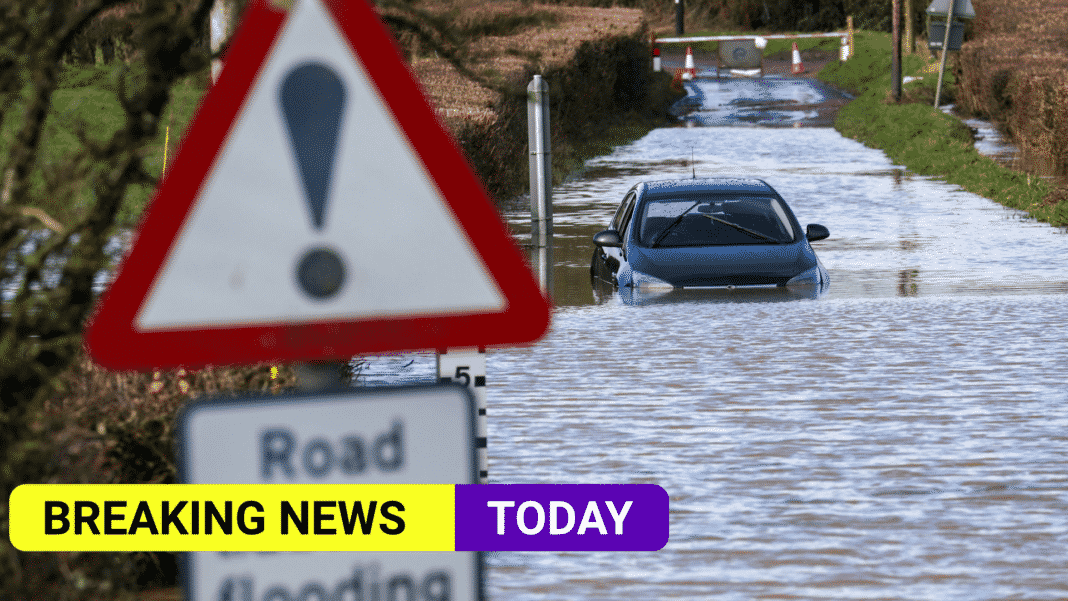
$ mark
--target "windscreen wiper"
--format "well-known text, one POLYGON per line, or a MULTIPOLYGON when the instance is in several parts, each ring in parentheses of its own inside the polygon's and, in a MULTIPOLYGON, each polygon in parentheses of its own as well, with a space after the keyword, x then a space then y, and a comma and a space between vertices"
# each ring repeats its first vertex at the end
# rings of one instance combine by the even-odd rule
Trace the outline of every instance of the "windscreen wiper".
POLYGON ((669 224, 652 243, 650 247, 657 247, 660 241, 664 239, 671 230, 680 223, 683 218, 694 208, 703 202, 699 200, 692 205, 688 209, 677 216, 674 221, 669 224))
POLYGON ((777 243, 782 243, 782 242, 764 234, 744 227, 739 225, 708 214, 701 214, 704 216, 714 221, 727 225, 745 233, 755 236, 777 243))

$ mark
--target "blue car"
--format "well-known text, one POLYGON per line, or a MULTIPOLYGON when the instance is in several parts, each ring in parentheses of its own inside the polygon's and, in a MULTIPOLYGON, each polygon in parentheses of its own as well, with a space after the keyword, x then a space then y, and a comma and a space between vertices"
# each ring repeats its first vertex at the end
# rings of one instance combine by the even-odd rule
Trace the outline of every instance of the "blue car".
POLYGON ((781 287, 822 291, 829 285, 828 275, 809 242, 828 238, 829 230, 820 224, 809 224, 804 232, 786 202, 770 185, 760 179, 742 178, 696 178, 638 183, 626 194, 608 229, 595 235, 593 241, 596 247, 591 266, 592 280, 635 289, 781 287))

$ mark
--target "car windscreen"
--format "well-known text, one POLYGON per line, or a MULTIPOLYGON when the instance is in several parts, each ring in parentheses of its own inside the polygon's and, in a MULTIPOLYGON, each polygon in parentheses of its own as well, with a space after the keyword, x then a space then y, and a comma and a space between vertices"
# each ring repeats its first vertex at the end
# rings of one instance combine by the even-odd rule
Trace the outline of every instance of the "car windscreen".
POLYGON ((777 244, 793 242, 795 238, 794 229, 779 199, 774 196, 706 194, 649 196, 643 203, 638 240, 641 245, 649 247, 698 246, 750 244, 777 244))

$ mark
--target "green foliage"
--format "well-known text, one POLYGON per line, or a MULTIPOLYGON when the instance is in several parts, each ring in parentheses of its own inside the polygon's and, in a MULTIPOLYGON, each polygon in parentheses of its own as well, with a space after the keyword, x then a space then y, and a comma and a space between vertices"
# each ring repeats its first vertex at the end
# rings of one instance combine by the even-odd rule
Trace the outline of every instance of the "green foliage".
POLYGON ((130 589, 135 570, 127 555, 22 553, 12 547, 7 537, 8 493, 23 482, 108 482, 104 444, 45 408, 46 402, 67 391, 62 377, 76 362, 82 350, 81 329, 94 303, 93 282, 112 260, 103 251, 116 231, 130 189, 156 184, 144 162, 145 152, 161 134, 161 124, 178 80, 206 69, 208 56, 194 48, 206 23, 210 1, 199 0, 184 18, 170 0, 143 0, 131 24, 140 58, 126 67, 68 70, 62 66, 105 11, 120 3, 115 0, 27 0, 0 4, 0 257, 0 278, 6 289, 0 320, 0 599, 117 599, 130 589))
POLYGON ((840 38, 803 38, 795 40, 785 39, 776 39, 768 40, 768 44, 763 51, 763 57, 769 57, 790 59, 791 57, 793 43, 796 41, 799 51, 818 50, 832 53, 836 55, 840 52, 841 44, 840 38))
MULTIPOLYGON (((122 127, 126 117, 119 98, 120 77, 132 86, 135 77, 124 63, 113 63, 109 65, 67 65, 59 71, 50 111, 45 124, 40 153, 42 167, 30 174, 31 191, 25 204, 39 208, 62 224, 73 223, 83 219, 93 205, 93 190, 79 187, 73 200, 45 192, 65 176, 64 168, 88 149, 83 139, 100 145, 122 127)), ((177 145, 205 91, 203 86, 206 76, 198 73, 177 83, 171 91, 171 100, 156 136, 143 147, 144 164, 149 174, 157 178, 162 172, 165 140, 169 142, 168 161, 173 161, 177 145)), ((147 184, 135 184, 128 187, 118 218, 118 226, 133 227, 150 198, 155 186, 147 184)), ((0 156, 8 155, 24 113, 24 99, 13 102, 11 117, 4 122, 0 135, 0 156)))
MULTIPOLYGON (((867 31, 857 31, 854 36, 856 48, 847 62, 831 62, 818 75, 819 79, 834 86, 862 94, 873 88, 884 87, 889 90, 891 62, 891 37, 882 33, 867 31)), ((919 54, 902 55, 902 73, 906 75, 924 75, 924 81, 933 87, 934 83, 930 75, 920 72, 927 63, 919 54)), ((955 83, 951 70, 947 69, 943 92, 952 87, 955 83)))
MULTIPOLYGON (((891 31, 892 4, 890 0, 845 0, 841 3, 843 8, 843 15, 849 15, 853 16, 855 28, 886 33, 891 31)), ((902 7, 902 20, 904 16, 904 6, 905 2, 911 2, 913 21, 913 31, 919 33, 925 31, 925 11, 931 0, 900 0, 902 7)), ((901 29, 904 30, 904 22, 901 29)))
MULTIPOLYGON (((941 177, 946 181, 1010 207, 1027 211, 1034 218, 1057 225, 1068 224, 1068 201, 1057 195, 1045 180, 1006 168, 975 151, 973 133, 962 121, 933 107, 933 91, 938 75, 924 71, 925 61, 916 56, 904 56, 902 73, 906 76, 923 77, 922 81, 905 86, 902 103, 889 102, 890 82, 889 35, 872 32, 858 32, 856 53, 846 63, 831 63, 817 74, 822 81, 859 93, 858 98, 840 110, 835 126, 839 132, 868 146, 884 150, 890 159, 916 173, 941 177), (922 102, 907 102, 911 98, 922 102)), ((942 97, 952 96, 955 79, 947 68, 942 97)))

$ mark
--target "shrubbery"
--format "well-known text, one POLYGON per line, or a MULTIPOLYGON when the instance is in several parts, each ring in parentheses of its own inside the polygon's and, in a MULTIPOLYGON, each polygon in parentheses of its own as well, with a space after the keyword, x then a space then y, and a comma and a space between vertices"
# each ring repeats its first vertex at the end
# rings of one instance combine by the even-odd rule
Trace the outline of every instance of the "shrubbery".
MULTIPOLYGON (((174 483, 177 479, 174 449, 176 412, 187 401, 204 395, 221 396, 242 392, 275 393, 294 387, 297 379, 290 365, 264 365, 236 368, 209 368, 197 371, 175 370, 150 373, 107 372, 93 365, 84 355, 60 377, 59 389, 31 419, 30 435, 22 437, 15 448, 1 457, 0 474, 2 481, 20 483, 174 483)), ((107 600, 130 598, 136 590, 151 586, 174 586, 177 573, 175 555, 167 553, 18 553, 8 547, 3 554, 4 567, 0 567, 0 598, 16 600, 58 599, 107 600)), ((0 527, 6 540, 7 515, 0 515, 0 527)), ((0 504, 0 512, 6 512, 6 500, 0 504)))

